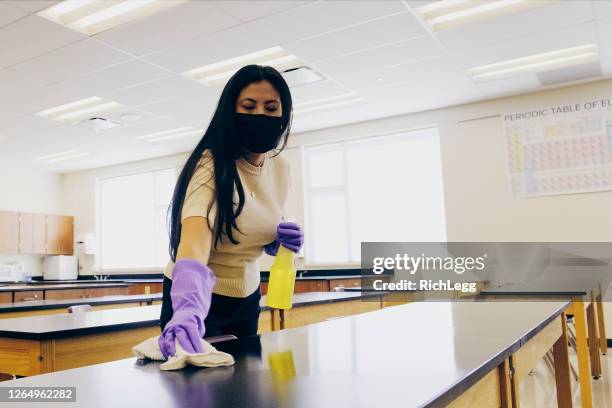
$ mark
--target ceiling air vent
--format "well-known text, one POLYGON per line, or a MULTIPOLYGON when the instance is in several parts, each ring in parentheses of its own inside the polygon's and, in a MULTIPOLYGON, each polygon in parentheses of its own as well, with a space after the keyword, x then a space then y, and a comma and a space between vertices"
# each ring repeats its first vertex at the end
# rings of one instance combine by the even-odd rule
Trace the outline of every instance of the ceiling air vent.
POLYGON ((320 74, 311 68, 306 66, 301 66, 303 67, 294 68, 283 71, 282 74, 286 81, 289 87, 294 87, 320 81, 324 79, 320 74))
POLYGON ((121 126, 119 123, 113 122, 104 118, 98 117, 94 117, 81 121, 78 125, 89 129, 98 132, 100 132, 112 129, 121 126))

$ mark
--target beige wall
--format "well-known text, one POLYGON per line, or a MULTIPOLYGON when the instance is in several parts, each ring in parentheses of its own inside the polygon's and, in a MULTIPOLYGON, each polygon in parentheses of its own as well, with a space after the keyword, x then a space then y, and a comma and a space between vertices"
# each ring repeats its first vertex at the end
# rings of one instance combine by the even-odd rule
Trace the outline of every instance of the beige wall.
MULTIPOLYGON (((62 202, 62 175, 26 168, 22 163, 15 163, 11 161, 10 152, 0 152, 0 210, 56 214, 63 213, 62 202)), ((29 255, 8 255, 0 254, 0 264, 17 262, 21 262, 27 271, 33 276, 42 276, 42 257, 29 255)))
MULTIPOLYGON (((612 80, 591 83, 478 103, 388 118, 293 135, 285 154, 292 164, 292 190, 288 200, 286 213, 293 216, 304 226, 304 205, 302 186, 301 146, 332 141, 337 141, 433 126, 440 128, 448 241, 612 241, 612 217, 608 211, 612 206, 612 192, 565 195, 534 198, 513 198, 508 189, 500 113, 612 95, 612 80)), ((183 154, 64 175, 64 211, 76 216, 76 233, 95 231, 95 177, 120 174, 157 168, 171 164, 180 167, 187 156, 183 154)), ((261 261, 262 270, 269 267, 270 259, 264 256, 261 261)))
POLYGON ((438 126, 440 130, 448 241, 612 241, 612 192, 564 195, 534 198, 513 198, 508 189, 501 120, 497 115, 509 112, 612 95, 612 81, 608 80, 460 106, 325 129, 294 136, 290 146, 313 144, 335 140, 343 140, 410 129, 438 126))

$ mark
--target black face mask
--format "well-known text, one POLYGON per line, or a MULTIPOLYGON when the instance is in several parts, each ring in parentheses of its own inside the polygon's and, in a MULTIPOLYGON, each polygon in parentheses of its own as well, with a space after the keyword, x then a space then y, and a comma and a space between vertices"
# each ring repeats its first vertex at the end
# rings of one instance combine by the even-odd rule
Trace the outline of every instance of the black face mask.
POLYGON ((277 147, 282 135, 282 118, 263 114, 248 114, 235 112, 234 116, 238 142, 247 150, 254 153, 264 153, 277 147))

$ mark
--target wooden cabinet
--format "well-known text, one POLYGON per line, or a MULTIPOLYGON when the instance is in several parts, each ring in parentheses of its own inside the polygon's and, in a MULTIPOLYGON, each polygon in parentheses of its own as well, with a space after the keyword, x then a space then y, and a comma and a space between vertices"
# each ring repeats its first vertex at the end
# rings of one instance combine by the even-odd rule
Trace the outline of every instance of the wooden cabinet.
POLYGON ((83 289, 60 289, 56 290, 45 290, 45 300, 56 300, 75 299, 79 299, 85 297, 85 293, 83 289))
POLYGON ((13 300, 13 293, 11 292, 0 292, 0 303, 11 303, 13 300))
POLYGON ((33 291, 15 291, 14 294, 14 302, 32 301, 35 300, 43 300, 43 291, 41 290, 33 291))
POLYGON ((153 283, 131 283, 128 291, 129 295, 144 294, 163 293, 163 283, 157 283, 151 282, 153 283))
POLYGON ((44 214, 19 213, 19 254, 45 254, 46 238, 46 219, 44 214))
POLYGON ((330 291, 334 291, 338 288, 340 288, 361 287, 361 279, 359 278, 352 278, 348 279, 333 279, 329 281, 330 289, 330 291))
POLYGON ((69 216, 53 215, 46 215, 46 254, 57 255, 73 255, 73 242, 74 238, 73 229, 73 217, 69 216))
POLYGON ((17 254, 19 245, 19 216, 17 212, 0 211, 0 254, 17 254))
POLYGON ((117 287, 103 288, 97 287, 99 288, 92 288, 84 289, 85 293, 84 294, 86 298, 99 297, 107 296, 124 295, 128 295, 128 287, 117 287))
POLYGON ((22 213, 10 211, 0 211, 0 254, 38 254, 61 255, 72 255, 74 250, 73 244, 74 240, 74 218, 71 216, 49 215, 42 214, 22 213))

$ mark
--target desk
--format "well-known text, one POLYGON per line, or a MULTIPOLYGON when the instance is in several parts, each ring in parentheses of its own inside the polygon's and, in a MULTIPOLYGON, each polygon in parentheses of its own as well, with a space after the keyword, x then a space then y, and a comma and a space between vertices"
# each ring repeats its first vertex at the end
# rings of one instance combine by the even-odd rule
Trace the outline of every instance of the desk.
POLYGON ((599 352, 607 353, 607 340, 605 332, 605 324, 602 300, 605 291, 600 280, 569 280, 567 281, 535 282, 528 284, 508 285, 496 288, 486 289, 480 292, 479 298, 492 300, 497 299, 505 301, 516 300, 523 301, 546 300, 570 300, 571 304, 566 314, 574 314, 576 332, 576 345, 578 357, 578 368, 582 402, 583 406, 592 406, 592 386, 590 377, 599 378, 601 374, 601 364, 599 352))
POLYGON ((107 296, 91 298, 87 298, 47 300, 27 301, 15 303, 6 303, 0 304, 0 319, 51 314, 67 313, 67 308, 74 305, 80 305, 87 304, 92 306, 93 310, 98 310, 157 304, 161 302, 162 298, 162 293, 154 293, 156 294, 138 295, 129 295, 107 296))
POLYGON ((559 402, 562 407, 571 407, 571 394, 565 342, 562 325, 568 302, 540 302, 513 304, 497 302, 430 302, 398 306, 310 325, 216 344, 218 349, 231 353, 236 361, 236 366, 211 369, 187 369, 175 372, 160 372, 156 362, 141 363, 134 358, 70 370, 4 382, 2 387, 25 386, 76 386, 77 403, 54 403, 53 407, 108 407, 119 406, 176 407, 334 407, 480 407, 517 407, 512 401, 519 379, 550 344, 555 350, 559 402), (510 366, 519 374, 510 377, 510 366))
POLYGON ((161 306, 156 305, 134 308, 106 310, 72 314, 60 314, 9 319, 0 319, 0 372, 26 376, 61 370, 125 358, 131 355, 131 347, 145 339, 159 334, 159 318, 161 306))

